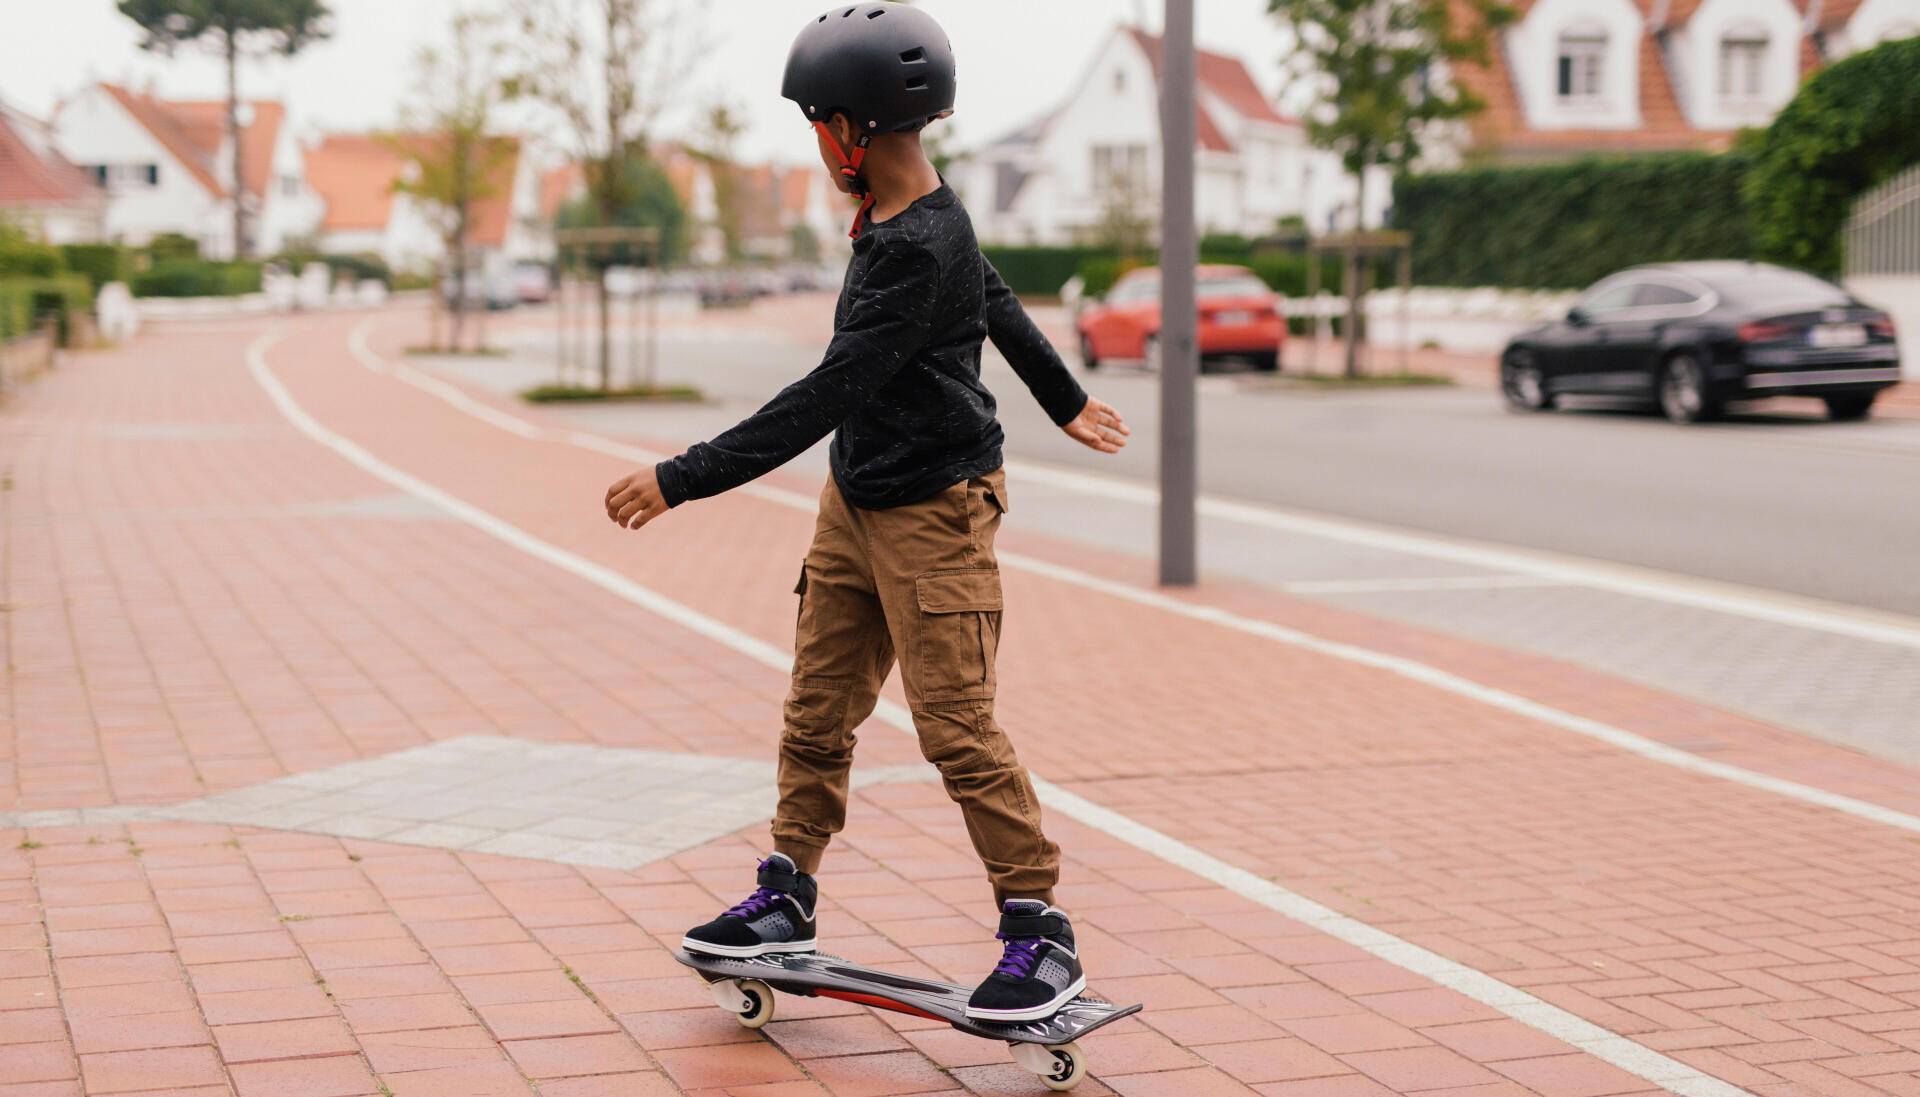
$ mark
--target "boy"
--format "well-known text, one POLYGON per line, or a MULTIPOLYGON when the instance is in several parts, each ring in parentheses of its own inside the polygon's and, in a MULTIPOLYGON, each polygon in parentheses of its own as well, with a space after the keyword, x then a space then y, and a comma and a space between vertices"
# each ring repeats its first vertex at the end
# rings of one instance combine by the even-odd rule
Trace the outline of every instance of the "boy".
POLYGON ((1086 986, 1068 919, 1052 902, 1060 851, 1043 834, 1033 784, 992 715, 1002 600, 992 542, 1007 500, 994 398, 979 380, 981 342, 989 335, 1055 423, 1092 449, 1116 453, 1128 432, 1117 411, 1085 393, 980 252, 967 214, 923 153, 918 131, 953 111, 956 72, 948 39, 931 17, 909 6, 871 1, 830 11, 807 25, 792 47, 782 90, 814 124, 823 160, 843 191, 863 196, 831 342, 820 365, 737 426, 671 460, 621 479, 605 496, 610 519, 636 529, 686 500, 712 496, 770 472, 833 431, 830 478, 803 573, 792 685, 785 707, 773 852, 759 866, 758 887, 747 899, 684 937, 688 950, 731 956, 812 951, 817 941, 815 873, 825 847, 844 822, 855 728, 869 715, 896 657, 924 754, 959 807, 1000 904, 1003 960, 971 996, 968 1015, 1003 1022, 1048 1017, 1086 986))

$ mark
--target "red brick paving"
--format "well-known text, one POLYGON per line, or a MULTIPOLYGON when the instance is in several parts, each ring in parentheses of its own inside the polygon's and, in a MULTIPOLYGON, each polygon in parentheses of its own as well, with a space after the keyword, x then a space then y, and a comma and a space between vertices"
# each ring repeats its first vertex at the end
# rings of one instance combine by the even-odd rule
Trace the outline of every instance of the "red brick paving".
MULTIPOLYGON (((1914 836, 1649 763, 1395 678, 1012 573, 1003 707, 1028 763, 1084 795, 1759 1093, 1909 1093, 1920 1049, 1920 844, 1914 836)), ((393 491, 291 432, 240 368, 243 331, 154 334, 129 351, 81 356, 0 413, 9 675, 0 810, 174 801, 469 732, 762 757, 775 730, 783 678, 452 522, 391 513, 393 491)), ((0 1035, 0 1095, 200 1088, 241 1094, 603 1094, 1040 1093, 1000 1048, 915 1019, 787 997, 764 1035, 741 1031, 665 953, 682 928, 738 893, 759 828, 631 873, 193 823, 0 831, 0 1035)), ((1057 815, 1053 818, 1096 990, 1151 1007, 1087 1040, 1097 1095, 1631 1094, 1649 1084, 1057 815)), ((334 317, 297 320, 269 360, 311 414, 409 472, 773 643, 790 639, 790 576, 810 520, 750 498, 717 499, 623 537, 591 505, 618 462, 563 446, 518 440, 349 362, 334 317)), ((966 979, 992 963, 983 889, 958 821, 936 785, 869 788, 831 862, 824 917, 846 954, 901 971, 966 979)), ((1715 736, 1720 757, 1911 809, 1913 773, 1566 667, 1235 587, 1209 586, 1195 597, 1329 636, 1397 651, 1660 738, 1715 736)), ((1019 535, 1007 547, 1132 580, 1143 565, 1019 535)), ((912 761, 910 741, 878 726, 864 736, 863 762, 912 761)))

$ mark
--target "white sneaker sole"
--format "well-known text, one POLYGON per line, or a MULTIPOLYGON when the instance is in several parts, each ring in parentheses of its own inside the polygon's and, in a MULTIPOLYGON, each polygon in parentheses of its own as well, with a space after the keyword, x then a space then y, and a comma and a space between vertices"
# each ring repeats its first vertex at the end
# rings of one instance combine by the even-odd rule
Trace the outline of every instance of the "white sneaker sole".
POLYGON ((1084 975, 1077 979, 1052 1000, 1039 1006, 1010 1010, 982 1009, 969 1006, 966 1011, 968 1019, 999 1022, 1029 1021, 1043 1019, 1051 1016, 1085 989, 1086 981, 1084 975))
POLYGON ((749 946, 725 946, 697 940, 690 937, 683 937, 682 948, 689 952, 715 956, 738 958, 750 958, 775 953, 804 953, 816 951, 817 938, 784 942, 766 942, 749 946))

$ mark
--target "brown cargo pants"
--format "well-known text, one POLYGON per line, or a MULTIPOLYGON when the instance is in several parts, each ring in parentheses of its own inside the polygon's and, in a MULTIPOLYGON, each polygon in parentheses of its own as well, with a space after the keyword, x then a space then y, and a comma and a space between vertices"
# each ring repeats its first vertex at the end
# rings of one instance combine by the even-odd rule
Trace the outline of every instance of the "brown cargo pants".
POLYGON ((870 715, 896 656, 923 754, 939 768, 948 795, 959 805, 972 842, 984 865, 999 903, 1011 898, 1051 899, 1058 874, 1059 848, 1042 834, 1039 803, 1030 779, 993 715, 996 647, 1001 628, 1002 591, 992 543, 1006 506, 1003 470, 962 482, 923 502, 885 510, 867 510, 848 505, 831 479, 822 493, 819 519, 801 579, 795 662, 779 759, 780 801, 772 827, 775 849, 791 857, 802 872, 815 873, 828 842, 844 825, 856 728, 870 715))

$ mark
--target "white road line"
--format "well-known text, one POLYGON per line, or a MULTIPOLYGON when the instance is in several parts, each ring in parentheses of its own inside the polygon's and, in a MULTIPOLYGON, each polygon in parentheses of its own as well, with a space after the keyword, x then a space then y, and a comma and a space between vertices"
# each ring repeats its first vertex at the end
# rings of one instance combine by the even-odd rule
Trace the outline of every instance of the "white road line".
MULTIPOLYGON (((1647 569, 1466 541, 1262 504, 1205 496, 1197 504, 1200 514, 1254 526, 1525 575, 1728 614, 1910 648, 1920 648, 1920 627, 1890 615, 1702 580, 1666 575, 1647 569)), ((1028 461, 1007 461, 1008 472, 1022 479, 1087 494, 1143 505, 1158 505, 1160 492, 1154 486, 1028 461)))
POLYGON ((1486 575, 1445 577, 1300 580, 1281 583, 1278 588, 1289 593, 1312 594, 1372 593, 1550 587, 1572 585, 1563 581, 1527 575, 1486 575))
MULTIPOLYGON (((1751 1093, 1614 1033, 1499 980, 1339 912, 1035 776, 1036 789, 1048 807, 1268 907, 1497 1010, 1668 1091, 1686 1097, 1755 1097, 1751 1093)), ((301 431, 375 477, 428 501, 502 541, 771 668, 791 671, 791 653, 652 591, 621 574, 551 544, 383 462, 358 445, 320 425, 299 406, 266 365, 265 352, 278 335, 270 332, 247 349, 248 368, 282 413, 301 431)), ((1001 554, 1002 562, 1071 582, 1177 612, 1208 610, 1035 560, 1001 554)), ((910 712, 883 698, 874 716, 908 735, 916 734, 910 712)), ((1328 648, 1328 654, 1363 651, 1274 628, 1273 632, 1328 648)), ((811 509, 815 503, 791 492, 781 494, 811 509)), ((1222 611, 1210 611, 1202 619, 1232 618, 1222 611)), ((1395 658, 1365 652, 1378 660, 1395 658)))

